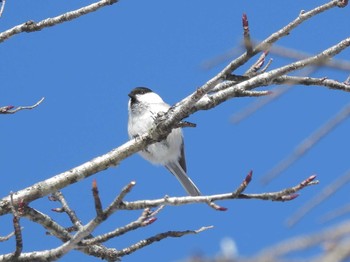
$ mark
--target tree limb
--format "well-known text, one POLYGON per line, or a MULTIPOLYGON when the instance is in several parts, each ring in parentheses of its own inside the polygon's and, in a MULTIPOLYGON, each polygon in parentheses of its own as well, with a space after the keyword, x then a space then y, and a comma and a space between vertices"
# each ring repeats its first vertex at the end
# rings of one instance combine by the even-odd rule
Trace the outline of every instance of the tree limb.
POLYGON ((22 24, 16 26, 1 33, 0 34, 0 43, 3 42, 13 36, 25 32, 32 32, 39 31, 45 28, 54 26, 61 23, 67 22, 80 17, 87 14, 95 11, 105 6, 111 5, 118 2, 120 0, 102 0, 97 2, 73 11, 68 12, 52 18, 48 18, 41 21, 40 22, 28 21, 22 24))

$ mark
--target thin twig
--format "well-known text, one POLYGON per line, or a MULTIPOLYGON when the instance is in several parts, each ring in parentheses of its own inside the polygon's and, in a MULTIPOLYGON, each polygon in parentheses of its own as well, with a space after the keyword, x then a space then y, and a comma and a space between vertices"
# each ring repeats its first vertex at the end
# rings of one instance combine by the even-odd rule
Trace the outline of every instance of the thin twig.
POLYGON ((119 251, 120 256, 123 256, 128 255, 140 249, 153 243, 169 237, 181 237, 185 235, 192 234, 197 234, 209 229, 213 228, 213 226, 206 226, 208 227, 203 227, 197 230, 176 231, 170 231, 158 234, 152 237, 142 240, 135 244, 134 244, 127 248, 125 248, 119 251))
POLYGON ((6 1, 7 0, 1 0, 0 16, 1 18, 5 7, 6 1))
POLYGON ((111 239, 122 235, 129 232, 137 229, 141 227, 147 226, 151 224, 157 220, 154 216, 165 206, 161 206, 156 212, 151 212, 149 208, 147 208, 143 211, 141 215, 137 220, 130 223, 124 226, 118 228, 110 232, 98 236, 90 239, 84 240, 81 242, 86 246, 105 242, 111 239))
POLYGON ((244 192, 244 191, 247 187, 251 181, 252 180, 253 172, 252 170, 251 170, 241 184, 232 194, 235 196, 237 196, 244 192))
MULTIPOLYGON (((81 228, 82 224, 78 217, 77 216, 74 210, 73 210, 69 207, 68 203, 63 195, 61 191, 55 191, 57 192, 53 193, 53 197, 56 199, 60 202, 62 206, 62 211, 60 212, 65 212, 68 216, 74 226, 74 228, 69 231, 78 230, 81 228)), ((56 209, 53 211, 57 211, 57 209, 56 209)))
POLYGON ((123 204, 123 200, 125 196, 129 193, 136 184, 136 182, 135 181, 131 181, 128 185, 123 188, 121 192, 113 201, 104 211, 104 215, 106 216, 110 216, 113 213, 123 204))
POLYGON ((0 236, 0 242, 4 242, 11 238, 11 237, 16 233, 12 232, 6 236, 0 236))
POLYGON ((244 74, 245 75, 251 77, 257 75, 258 73, 262 73, 266 71, 269 66, 272 62, 272 59, 270 59, 266 66, 260 71, 259 70, 261 69, 265 62, 266 57, 268 53, 268 51, 264 51, 266 52, 262 52, 262 53, 258 59, 244 74))
MULTIPOLYGON (((36 210, 27 206, 24 209, 24 216, 30 220, 41 225, 48 231, 48 235, 54 236, 61 240, 62 242, 66 242, 70 240, 72 236, 69 233, 67 229, 61 226, 54 221, 51 217, 36 210)), ((83 252, 89 255, 94 256, 98 258, 110 258, 110 261, 116 261, 112 259, 118 258, 115 254, 116 250, 112 248, 107 248, 100 244, 96 245, 91 245, 87 247, 79 247, 78 250, 83 252)), ((32 253, 27 253, 30 254, 32 253)))
POLYGON ((92 187, 93 196, 95 205, 95 208, 97 216, 98 216, 102 215, 103 211, 101 199, 100 198, 98 189, 96 180, 94 178, 93 182, 92 187))
POLYGON ((31 106, 20 106, 16 108, 13 107, 15 106, 9 106, 1 107, 0 110, 0 114, 13 114, 21 110, 29 110, 35 108, 43 102, 45 98, 43 96, 38 102, 31 106))
POLYGON ((346 81, 342 82, 337 81, 335 80, 324 78, 302 77, 304 76, 281 76, 277 78, 272 81, 276 84, 291 84, 297 85, 295 84, 308 86, 309 85, 318 86, 322 86, 326 87, 330 89, 338 90, 348 92, 350 92, 350 86, 346 81))

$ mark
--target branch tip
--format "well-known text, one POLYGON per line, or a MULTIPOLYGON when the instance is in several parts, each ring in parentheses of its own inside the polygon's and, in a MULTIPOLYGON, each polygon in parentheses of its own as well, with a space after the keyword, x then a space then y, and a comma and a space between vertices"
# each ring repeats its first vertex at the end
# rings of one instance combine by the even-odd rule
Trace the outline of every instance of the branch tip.
POLYGON ((244 181, 244 183, 248 185, 251 181, 253 176, 253 170, 250 170, 244 181))
POLYGON ((95 178, 92 183, 92 187, 97 189, 97 182, 95 178))
POLYGON ((317 184, 318 182, 319 181, 314 181, 317 176, 316 175, 312 175, 300 183, 300 186, 303 187, 308 186, 306 185, 317 184))
POLYGON ((199 228, 201 229, 195 230, 195 233, 199 233, 204 231, 210 229, 214 228, 214 226, 207 226, 203 227, 199 228))
POLYGON ((211 202, 211 201, 207 204, 215 210, 218 211, 227 211, 228 209, 224 207, 218 205, 213 202, 211 202))
POLYGON ((242 18, 242 23, 244 30, 246 27, 249 31, 249 25, 247 15, 246 13, 243 13, 242 18))

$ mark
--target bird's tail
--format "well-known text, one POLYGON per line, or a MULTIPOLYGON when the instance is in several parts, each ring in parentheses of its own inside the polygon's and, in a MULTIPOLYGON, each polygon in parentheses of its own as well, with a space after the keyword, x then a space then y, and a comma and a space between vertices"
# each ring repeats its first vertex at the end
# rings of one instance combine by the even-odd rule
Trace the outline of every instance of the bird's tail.
POLYGON ((180 182, 189 195, 193 196, 197 196, 201 195, 200 191, 199 190, 192 180, 188 177, 186 173, 183 169, 179 164, 178 162, 170 162, 172 163, 167 163, 167 165, 165 166, 172 174, 176 176, 176 177, 180 182))

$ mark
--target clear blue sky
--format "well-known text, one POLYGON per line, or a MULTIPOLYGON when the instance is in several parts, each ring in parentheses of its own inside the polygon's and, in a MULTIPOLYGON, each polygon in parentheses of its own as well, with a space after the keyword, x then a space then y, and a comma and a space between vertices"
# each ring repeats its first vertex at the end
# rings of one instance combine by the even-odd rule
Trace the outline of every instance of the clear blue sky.
MULTIPOLYGON (((252 38, 263 39, 295 18, 302 9, 309 10, 321 1, 245 1, 241 2, 225 0, 221 1, 198 0, 190 1, 145 1, 135 0, 121 2, 70 22, 30 34, 22 33, 2 43, 0 67, 1 89, 0 105, 31 105, 44 96, 45 102, 34 110, 1 116, 1 131, 0 190, 3 196, 81 164, 114 148, 127 141, 127 94, 134 86, 146 86, 152 88, 171 104, 187 96, 222 69, 225 63, 206 71, 201 67, 203 63, 239 45, 242 34, 241 18, 243 11, 248 14, 252 38)), ((313 148, 309 153, 266 187, 258 181, 265 173, 290 152, 300 142, 348 103, 348 93, 317 87, 296 87, 237 126, 228 121, 232 115, 256 100, 256 98, 241 98, 232 100, 210 111, 197 113, 188 120, 197 123, 197 129, 185 129, 186 150, 188 173, 204 194, 229 192, 236 188, 250 169, 254 170, 254 178, 247 191, 253 193, 278 190, 295 184, 317 172, 321 185, 302 190, 300 197, 289 203, 277 203, 257 201, 227 201, 219 203, 228 208, 228 212, 216 212, 204 205, 192 205, 180 207, 167 207, 157 216, 158 220, 152 225, 108 242, 106 246, 120 249, 162 231, 194 229, 213 224, 214 229, 195 235, 161 241, 123 258, 126 262, 143 261, 177 261, 197 253, 213 257, 219 250, 219 242, 225 237, 234 238, 240 255, 248 256, 287 237, 314 232, 327 226, 318 222, 321 215, 349 201, 346 188, 309 214, 303 221, 293 228, 287 228, 284 223, 301 205, 349 168, 348 150, 350 143, 348 136, 350 122, 346 121, 313 148)), ((186 194, 173 176, 164 168, 153 166, 136 154, 116 167, 107 170, 63 190, 68 202, 85 224, 95 215, 91 193, 91 181, 96 178, 105 206, 132 179, 138 183, 126 200, 161 198, 165 195, 180 196, 186 194)), ((312 53, 318 52, 336 43, 349 35, 349 8, 333 10, 307 22, 278 44, 312 53)), ((29 20, 39 21, 82 6, 88 1, 61 2, 57 1, 8 1, 0 23, 1 31, 29 20)), ((56 247, 61 243, 46 233, 39 227, 22 218, 25 252, 56 247)), ((108 231, 136 219, 141 212, 121 212, 116 214, 104 225, 98 228, 94 235, 108 231)), ((71 226, 65 214, 52 214, 50 210, 57 204, 43 199, 31 204, 66 225, 71 226)), ((344 81, 350 73, 323 69, 315 74, 344 81)), ((61 261, 98 261, 77 252, 72 252, 61 261)), ((1 219, 1 236, 13 230, 8 216, 1 219)), ((0 245, 1 253, 14 251, 14 239, 0 245)), ((290 61, 274 57, 272 69, 290 61)), ((337 58, 348 59, 350 52, 346 51, 337 58)))

